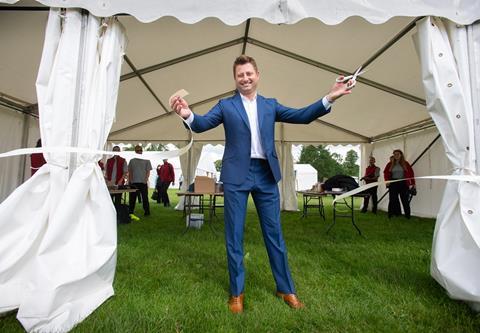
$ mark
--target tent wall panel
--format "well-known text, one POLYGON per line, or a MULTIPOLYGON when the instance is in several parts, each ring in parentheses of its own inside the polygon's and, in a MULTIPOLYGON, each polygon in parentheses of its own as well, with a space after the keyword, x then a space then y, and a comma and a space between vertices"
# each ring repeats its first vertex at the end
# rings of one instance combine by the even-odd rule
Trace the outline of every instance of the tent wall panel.
MULTIPOLYGON (((376 158, 377 164, 381 169, 381 176, 379 180, 383 181, 383 171, 394 149, 401 149, 404 153, 407 160, 412 163, 435 138, 438 134, 437 129, 430 129, 412 134, 374 143, 373 147, 372 155, 376 158)), ((417 180, 417 196, 413 198, 411 204, 412 214, 418 216, 435 218, 439 209, 445 186, 445 181, 441 180, 417 180)), ((443 175, 447 175, 451 173, 451 166, 445 154, 445 151, 441 140, 437 140, 433 146, 419 159, 413 167, 416 176, 443 175)), ((387 211, 388 205, 388 194, 379 204, 379 209, 387 211)), ((379 198, 386 192, 386 186, 380 185, 378 190, 379 198)))
MULTIPOLYGON (((0 151, 4 152, 19 148, 22 146, 22 134, 24 118, 25 116, 21 113, 4 108, 0 106, 0 151)), ((23 167, 20 156, 6 158, 0 159, 0 202, 4 200, 21 182, 19 178, 19 169, 23 167)))

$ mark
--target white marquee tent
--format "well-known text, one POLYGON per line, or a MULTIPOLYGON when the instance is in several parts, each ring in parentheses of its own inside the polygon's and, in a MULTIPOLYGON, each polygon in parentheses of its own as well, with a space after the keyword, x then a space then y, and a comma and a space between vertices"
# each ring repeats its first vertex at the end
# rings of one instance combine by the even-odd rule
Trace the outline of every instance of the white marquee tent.
POLYGON ((309 164, 294 164, 295 180, 295 189, 298 191, 311 189, 313 185, 317 183, 318 179, 318 171, 309 164))
MULTIPOLYGON (((281 0, 240 2, 223 0, 170 2, 166 1, 96 1, 66 0, 22 1, 2 0, 13 5, 0 5, 0 112, 2 131, 1 151, 32 145, 38 136, 35 114, 40 113, 40 131, 46 146, 77 146, 95 149, 102 148, 106 140, 117 142, 170 142, 184 146, 190 135, 167 107, 169 95, 182 87, 190 92, 188 99, 195 112, 204 113, 221 97, 232 95, 231 62, 242 52, 256 57, 261 73, 260 94, 277 97, 284 105, 301 106, 322 97, 338 74, 352 72, 360 65, 369 70, 358 82, 353 95, 336 102, 332 113, 307 126, 279 124, 276 130, 277 149, 284 175, 281 186, 284 209, 293 209, 293 164, 291 158, 291 143, 361 143, 363 156, 374 154, 379 162, 386 161, 393 148, 402 148, 410 162, 431 146, 414 168, 419 175, 439 174, 478 175, 480 147, 479 110, 480 36, 480 3, 474 0, 429 2, 423 1, 344 1, 281 0), (48 14, 43 5, 55 7, 80 7, 87 11, 52 12, 45 34, 48 14), (118 58, 124 51, 123 40, 125 33, 129 41, 120 74, 118 58), (96 20, 94 16, 106 17, 120 13, 119 22, 96 20), (101 92, 110 92, 106 99, 101 92)), ((7 255, 0 257, 0 293, 10 296, 0 299, 0 311, 19 308, 18 317, 27 330, 67 329, 86 316, 112 294, 115 248, 114 217, 108 204, 98 207, 92 199, 107 200, 107 194, 101 188, 94 158, 86 153, 71 159, 68 154, 52 153, 47 157, 48 167, 16 190, 0 207, 0 250, 7 255), (66 243, 62 236, 62 223, 75 209, 62 194, 73 189, 84 204, 83 213, 71 223, 79 233, 83 230, 94 238, 79 245, 74 233, 66 243), (57 256, 58 250, 73 251, 72 246, 81 246, 88 253, 101 253, 91 262, 88 256, 69 260, 57 256), (65 270, 81 261, 88 269, 49 276, 50 264, 62 262, 65 270), (36 202, 38 206, 13 216, 13 210, 26 202, 36 202), (113 222, 100 227, 91 223, 97 214, 104 215, 103 220, 113 222), (26 217, 38 220, 34 232, 26 217), (33 278, 29 272, 34 268, 43 273, 33 278), (78 293, 68 293, 64 286, 74 287, 78 293), (94 247, 100 241, 105 246, 101 249, 94 247)), ((432 255, 432 275, 454 298, 480 305, 480 234, 478 205, 480 194, 478 182, 419 182, 419 196, 411 209, 415 215, 438 216, 432 255)), ((26 177, 21 157, 1 159, 2 199, 26 177)), ((194 146, 182 163, 195 167, 202 144, 223 142, 223 128, 194 136, 194 146)))

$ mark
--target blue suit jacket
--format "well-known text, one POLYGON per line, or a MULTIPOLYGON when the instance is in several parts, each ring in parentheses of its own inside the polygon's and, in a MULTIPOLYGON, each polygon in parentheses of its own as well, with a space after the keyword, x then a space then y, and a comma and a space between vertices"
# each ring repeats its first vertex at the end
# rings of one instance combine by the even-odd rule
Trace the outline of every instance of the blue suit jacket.
MULTIPOLYGON (((234 96, 220 100, 205 116, 195 114, 191 126, 192 130, 198 133, 211 129, 223 123, 225 134, 225 149, 222 164, 221 181, 225 183, 240 184, 244 182, 250 167, 251 135, 248 118, 239 93, 234 96)), ((281 178, 280 167, 274 144, 275 133, 275 122, 282 122, 298 124, 307 124, 319 117, 328 113, 321 100, 301 109, 293 109, 279 104, 276 99, 263 97, 257 94, 257 104, 258 122, 261 138, 261 143, 273 175, 277 183, 281 178)))

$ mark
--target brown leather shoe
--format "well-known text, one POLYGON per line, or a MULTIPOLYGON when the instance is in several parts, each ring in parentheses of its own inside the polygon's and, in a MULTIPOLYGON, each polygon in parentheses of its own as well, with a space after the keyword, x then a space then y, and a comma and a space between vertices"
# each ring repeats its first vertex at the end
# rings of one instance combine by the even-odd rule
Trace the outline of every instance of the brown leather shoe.
POLYGON ((284 302, 290 306, 291 308, 296 309, 304 308, 305 306, 298 298, 295 294, 284 294, 280 292, 276 291, 276 296, 282 298, 284 302))
POLYGON ((244 295, 243 293, 238 296, 230 296, 228 303, 229 309, 232 313, 242 313, 244 308, 243 305, 244 295))

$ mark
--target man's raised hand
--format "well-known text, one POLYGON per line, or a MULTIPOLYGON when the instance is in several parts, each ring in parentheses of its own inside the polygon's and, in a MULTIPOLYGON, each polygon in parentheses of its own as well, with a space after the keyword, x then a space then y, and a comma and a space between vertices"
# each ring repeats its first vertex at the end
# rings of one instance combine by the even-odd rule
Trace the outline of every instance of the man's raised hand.
POLYGON ((341 82, 335 81, 335 82, 327 96, 326 96, 329 102, 332 103, 339 98, 345 95, 353 93, 352 92, 353 84, 353 80, 349 80, 345 82, 341 82))
POLYGON ((181 89, 177 91, 169 98, 169 104, 172 109, 173 110, 180 116, 184 119, 188 118, 192 112, 189 108, 188 104, 185 100, 184 97, 188 95, 189 94, 186 90, 182 89, 181 89))
POLYGON ((184 119, 187 119, 191 114, 192 113, 187 102, 182 97, 178 96, 173 96, 170 100, 170 105, 173 110, 180 116, 184 119))

